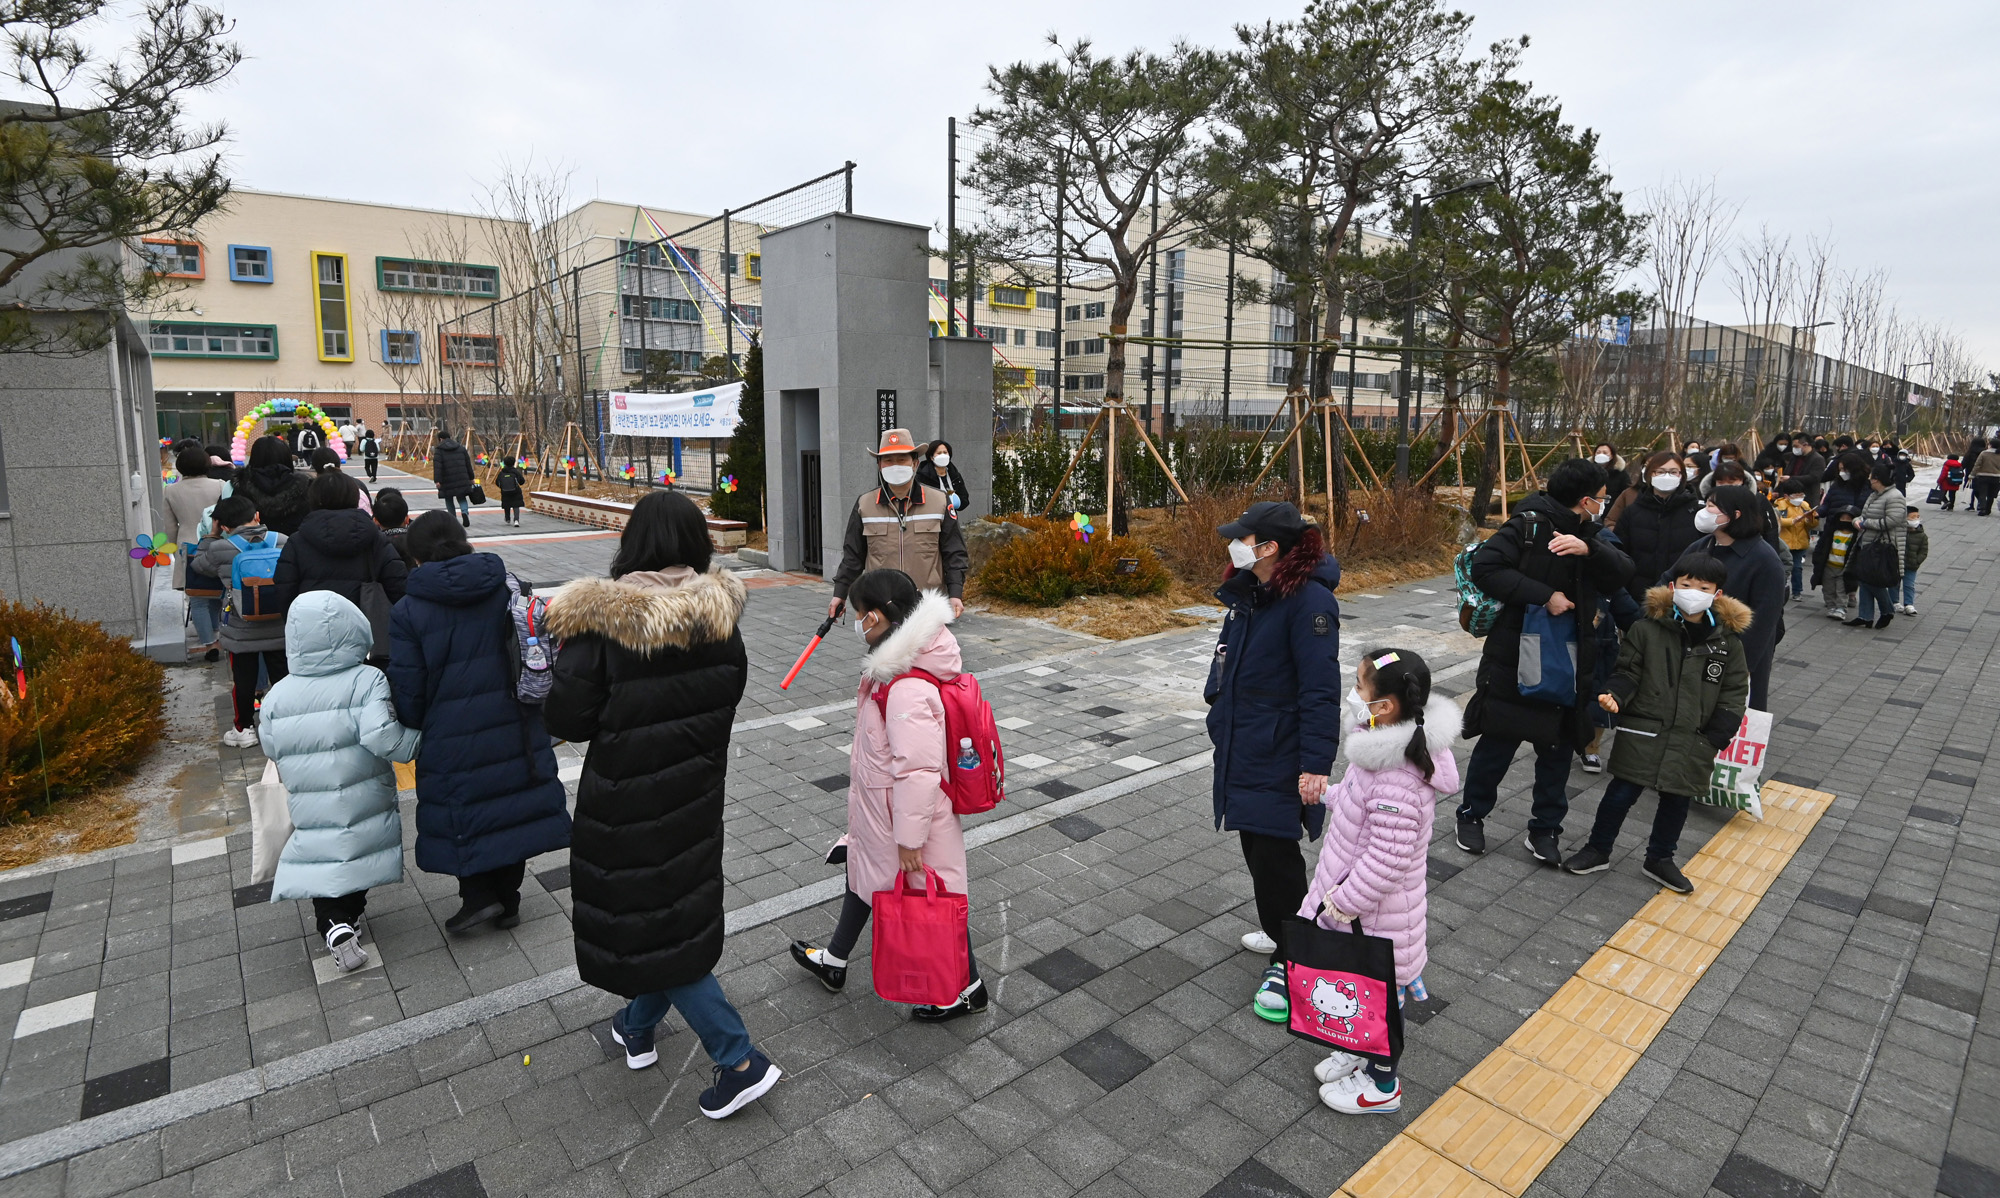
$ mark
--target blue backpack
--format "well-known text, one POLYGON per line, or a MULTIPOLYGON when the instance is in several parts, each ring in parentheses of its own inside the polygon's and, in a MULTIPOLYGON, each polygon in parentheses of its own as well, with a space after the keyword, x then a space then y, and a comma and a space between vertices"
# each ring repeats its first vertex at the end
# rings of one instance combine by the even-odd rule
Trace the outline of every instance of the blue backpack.
POLYGON ((231 564, 230 581, 233 614, 246 621, 265 621, 282 619, 285 613, 275 594, 273 584, 275 570, 282 548, 271 535, 266 535, 260 542, 251 543, 232 533, 227 539, 239 549, 231 564))

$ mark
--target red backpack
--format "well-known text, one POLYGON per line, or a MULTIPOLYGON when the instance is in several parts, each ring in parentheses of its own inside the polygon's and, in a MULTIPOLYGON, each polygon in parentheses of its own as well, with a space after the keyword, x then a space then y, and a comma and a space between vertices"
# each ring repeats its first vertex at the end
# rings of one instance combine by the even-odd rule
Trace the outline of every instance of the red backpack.
POLYGON ((992 810, 1004 796, 1004 759, 993 710, 983 696, 975 676, 965 672, 946 682, 921 669, 912 669, 873 689, 873 698, 886 721, 886 704, 890 688, 906 679, 922 679, 937 688, 944 709, 947 758, 943 787, 956 814, 967 815, 992 810))

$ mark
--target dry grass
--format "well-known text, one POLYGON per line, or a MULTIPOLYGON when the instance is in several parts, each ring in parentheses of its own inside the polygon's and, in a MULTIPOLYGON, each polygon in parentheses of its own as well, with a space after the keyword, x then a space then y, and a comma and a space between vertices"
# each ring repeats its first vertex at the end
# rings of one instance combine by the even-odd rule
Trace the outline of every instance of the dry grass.
POLYGON ((108 788, 66 800, 58 800, 47 812, 18 818, 13 824, 0 825, 0 870, 30 864, 51 856, 84 853, 130 843, 136 838, 140 804, 124 795, 116 788, 108 788))

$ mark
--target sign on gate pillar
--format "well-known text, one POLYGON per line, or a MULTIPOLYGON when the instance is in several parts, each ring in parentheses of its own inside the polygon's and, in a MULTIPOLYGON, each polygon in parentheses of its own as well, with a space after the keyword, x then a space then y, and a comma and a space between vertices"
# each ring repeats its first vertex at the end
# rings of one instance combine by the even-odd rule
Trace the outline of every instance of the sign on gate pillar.
POLYGON ((894 389, 878 389, 876 393, 878 434, 899 426, 898 417, 898 392, 894 389))

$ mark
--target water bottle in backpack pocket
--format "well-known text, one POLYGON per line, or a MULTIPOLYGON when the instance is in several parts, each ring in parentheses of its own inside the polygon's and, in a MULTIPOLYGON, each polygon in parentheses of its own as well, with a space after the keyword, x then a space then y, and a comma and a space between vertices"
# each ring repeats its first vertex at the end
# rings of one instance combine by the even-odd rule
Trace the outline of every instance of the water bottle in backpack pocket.
POLYGON ((993 710, 983 696, 976 678, 965 672, 946 682, 921 669, 913 669, 873 689, 872 696, 885 718, 889 690, 906 679, 921 679, 938 689, 945 718, 945 741, 948 765, 942 785, 957 815, 968 815, 993 809, 1004 797, 1004 760, 993 710))
POLYGON ((529 704, 541 705, 552 687, 555 647, 545 642, 543 630, 547 604, 546 600, 533 594, 531 585, 509 572, 506 577, 510 595, 509 617, 513 634, 507 641, 510 674, 518 701, 529 704))

